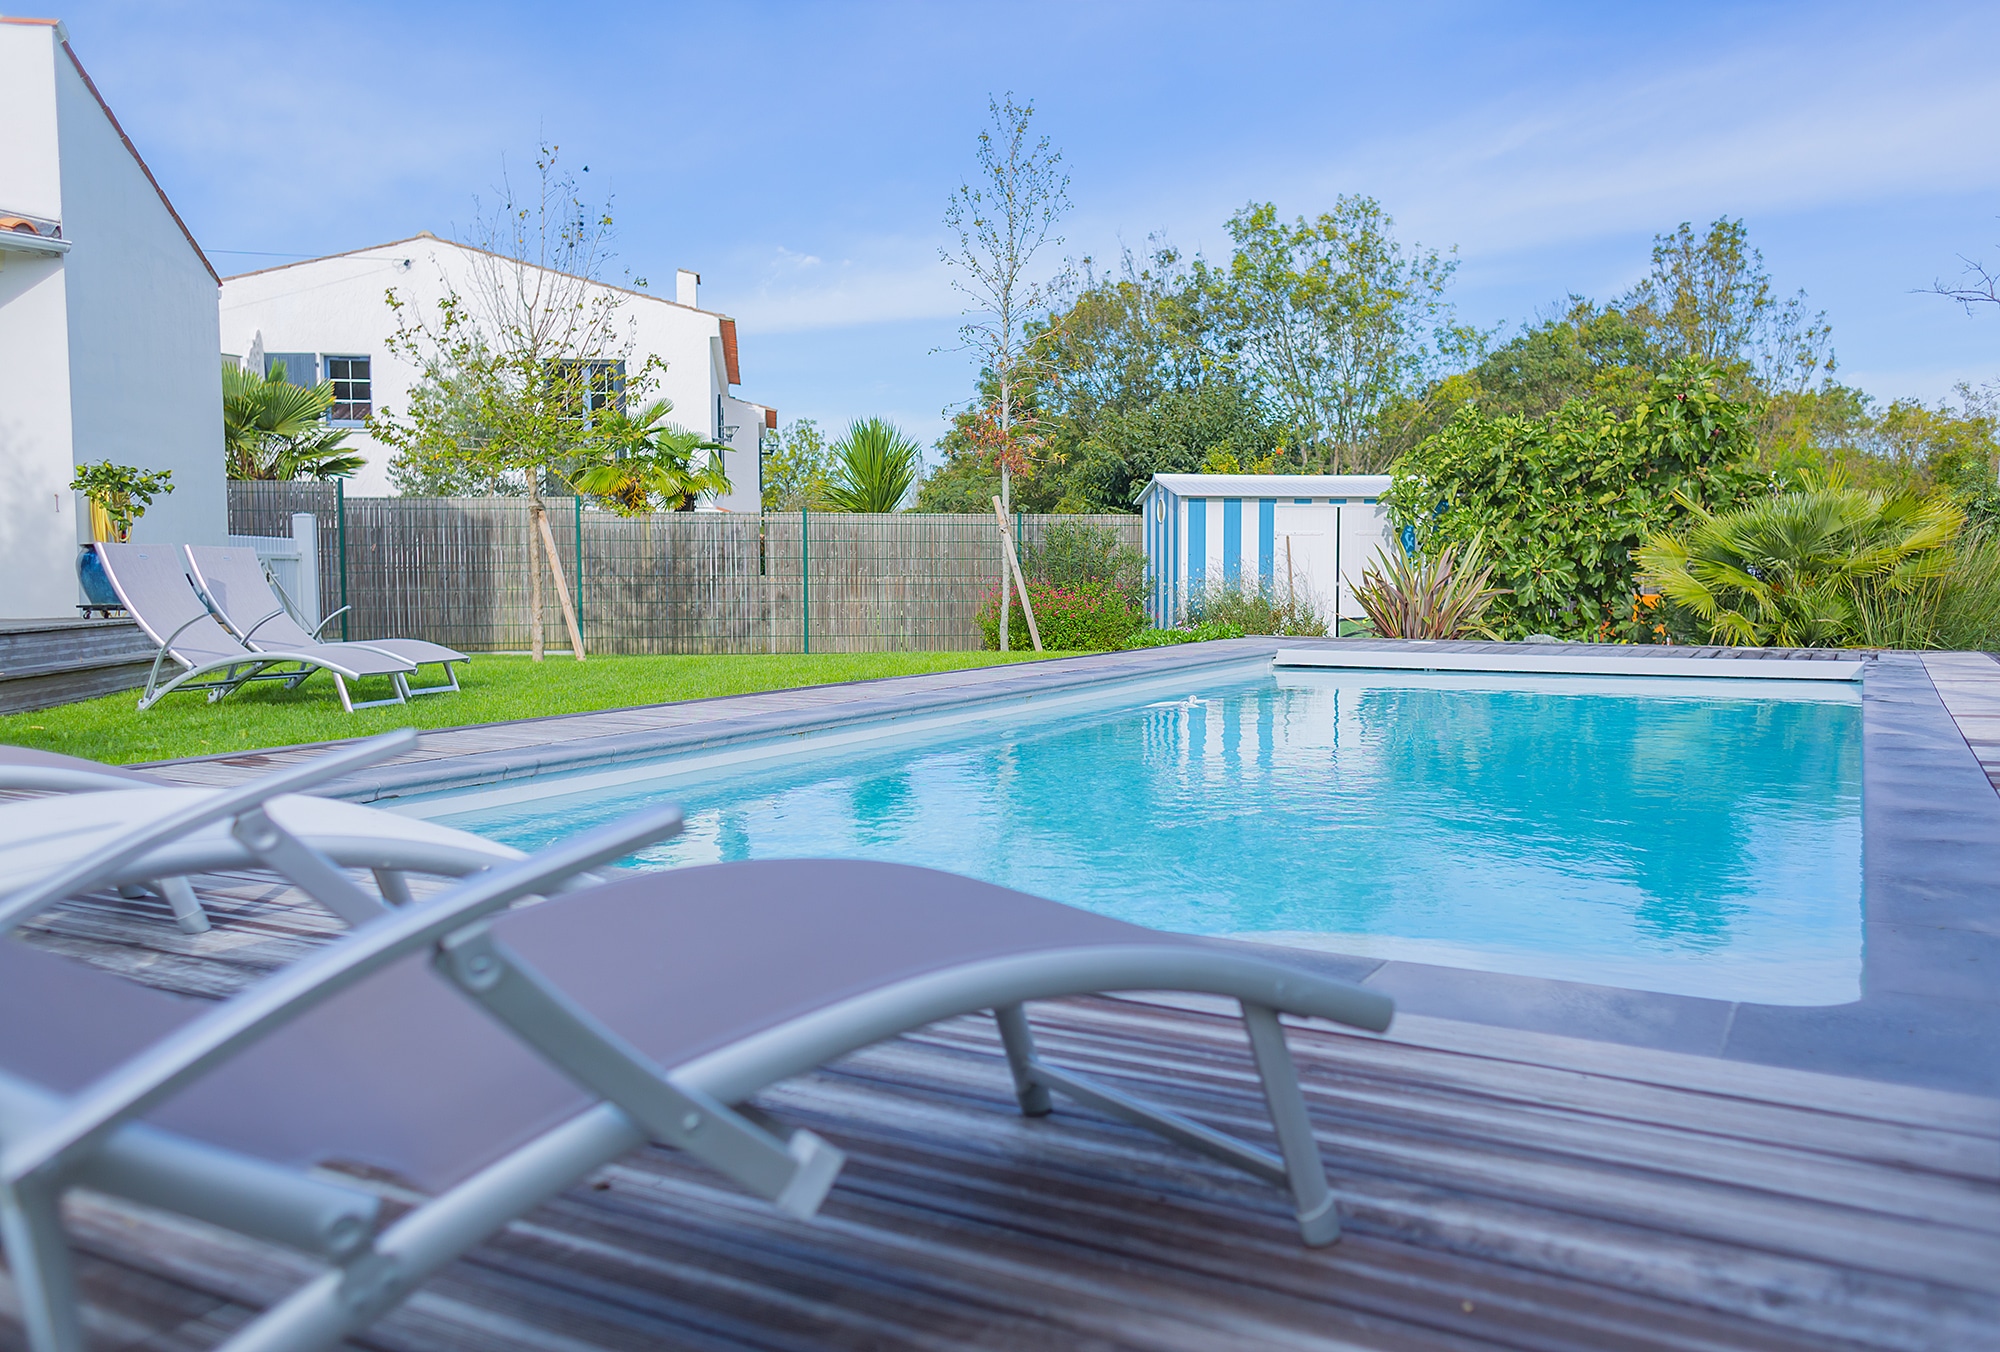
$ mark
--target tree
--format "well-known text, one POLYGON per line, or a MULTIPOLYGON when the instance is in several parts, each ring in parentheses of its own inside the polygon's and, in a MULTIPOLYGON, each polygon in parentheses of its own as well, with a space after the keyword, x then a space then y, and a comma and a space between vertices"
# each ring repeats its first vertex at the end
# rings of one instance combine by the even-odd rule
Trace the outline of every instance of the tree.
POLYGON ((1744 221, 1718 218, 1699 239, 1688 222, 1654 240, 1651 272, 1620 304, 1627 314, 1650 330, 1666 355, 1691 357, 1750 380, 1768 394, 1804 392, 1815 375, 1835 369, 1825 312, 1807 314, 1804 290, 1782 301, 1775 294, 1760 251, 1749 245, 1744 221))
POLYGON ((833 469, 832 456, 814 419, 797 419, 782 432, 769 438, 763 456, 762 507, 768 512, 826 509, 829 504, 833 469))
POLYGON ((261 378, 229 360, 222 367, 224 436, 229 478, 241 480, 324 480, 352 475, 366 460, 345 446, 346 430, 328 427, 323 420, 334 399, 330 381, 305 388, 288 382, 282 362, 261 378))
POLYGON ((833 510, 857 513, 888 513, 900 510, 916 480, 922 454, 919 445, 886 420, 872 418, 853 422, 841 439, 832 446, 835 463, 828 499, 833 510))
POLYGON ((598 412, 592 418, 584 456, 586 463, 571 480, 578 491, 595 495, 612 510, 629 517, 658 509, 677 512, 692 511, 702 493, 727 493, 730 488, 723 456, 725 447, 666 421, 672 402, 661 398, 633 416, 614 408, 598 412))
POLYGON ((991 436, 999 466, 1003 506, 1011 505, 1011 477, 1025 456, 1016 436, 1015 395, 1023 377, 1025 324, 1066 290, 1069 274, 1066 267, 1039 282, 1030 274, 1034 258, 1044 247, 1063 244, 1055 225, 1068 210, 1068 176, 1060 170, 1061 158, 1047 137, 1029 138, 1034 103, 1017 104, 1011 91, 1001 100, 988 99, 992 126, 979 132, 975 179, 960 186, 946 206, 945 223, 958 237, 958 247, 939 252, 943 261, 961 270, 952 284, 973 302, 960 335, 993 374, 998 395, 991 436))
POLYGON ((1414 245, 1408 251, 1392 236, 1393 221, 1371 197, 1341 195, 1330 212, 1286 225, 1270 203, 1246 205, 1227 224, 1236 248, 1228 272, 1230 310, 1251 372, 1316 463, 1337 472, 1370 469, 1386 461, 1377 443, 1377 419, 1392 400, 1415 392, 1445 364, 1476 353, 1484 335, 1455 324, 1444 294, 1457 262, 1414 245))
POLYGON ((1090 276, 1067 309, 1034 326, 1037 380, 1035 397, 1043 418, 1056 510, 1128 512, 1154 472, 1195 472, 1211 458, 1226 457, 1242 465, 1276 467, 1281 439, 1261 400, 1244 382, 1226 307, 1226 277, 1200 259, 1187 260, 1157 238, 1144 262, 1126 250, 1118 273, 1090 276))
POLYGON ((633 339, 621 316, 621 294, 599 280, 611 260, 612 218, 608 208, 586 204, 574 177, 560 168, 558 147, 544 143, 535 158, 535 180, 521 192, 503 172, 496 206, 475 216, 468 288, 462 294, 448 277, 432 312, 420 311, 392 289, 386 295, 398 326, 388 345, 425 370, 433 387, 401 416, 385 408, 370 427, 398 450, 399 461, 411 456, 431 465, 403 478, 454 468, 469 478, 516 481, 530 501, 530 629, 532 657, 542 659, 542 568, 558 569, 541 536, 544 491, 581 471, 592 419, 642 397, 657 375, 656 358, 635 371, 627 368, 633 339))

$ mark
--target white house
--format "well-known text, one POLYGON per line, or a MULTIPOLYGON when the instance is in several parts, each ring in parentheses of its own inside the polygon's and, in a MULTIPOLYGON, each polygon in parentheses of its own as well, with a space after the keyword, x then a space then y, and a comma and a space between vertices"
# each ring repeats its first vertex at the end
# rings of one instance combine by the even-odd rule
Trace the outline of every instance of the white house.
POLYGON ((1351 620, 1364 615, 1351 590, 1390 533, 1386 507, 1378 501, 1391 482, 1387 475, 1275 475, 1157 474, 1139 499, 1151 582, 1148 617, 1155 626, 1170 626, 1185 615, 1190 600, 1220 587, 1310 598, 1321 613, 1351 620))
POLYGON ((140 541, 222 543, 228 531, 217 345, 216 274, 70 49, 64 28, 54 20, 0 18, 0 90, 6 91, 6 133, 0 136, 0 580, 0 618, 74 617, 80 595, 75 568, 79 544, 90 539, 88 505, 68 487, 79 463, 103 460, 172 473, 173 494, 158 498, 132 534, 140 541))
MULTIPOLYGON (((419 368, 387 346, 397 327, 387 293, 427 314, 449 292, 472 298, 480 293, 476 271, 482 250, 422 232, 408 239, 228 277, 221 285, 221 331, 225 353, 262 371, 283 362, 287 379, 303 385, 331 379, 334 389, 333 421, 352 430, 349 441, 369 462, 350 484, 350 492, 373 496, 393 492, 387 472, 392 451, 369 436, 363 424, 373 411, 405 411, 419 368)), ((663 395, 673 402, 672 422, 730 446, 724 460, 732 491, 707 506, 734 511, 756 512, 761 496, 759 448, 763 431, 776 425, 775 410, 737 398, 731 391, 740 381, 736 322, 697 305, 698 273, 680 271, 675 299, 599 283, 589 285, 617 302, 617 327, 630 341, 629 370, 657 355, 666 371, 647 399, 663 395)))

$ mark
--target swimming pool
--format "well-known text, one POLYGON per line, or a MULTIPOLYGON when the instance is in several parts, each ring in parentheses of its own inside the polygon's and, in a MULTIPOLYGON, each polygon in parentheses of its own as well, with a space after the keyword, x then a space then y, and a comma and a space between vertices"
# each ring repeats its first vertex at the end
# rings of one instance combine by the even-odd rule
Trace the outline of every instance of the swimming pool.
POLYGON ((1858 998, 1861 967, 1861 710, 1858 684, 1264 669, 1127 700, 691 770, 664 764, 652 779, 564 793, 556 780, 528 801, 432 816, 529 849, 663 798, 685 805, 686 833, 641 857, 655 866, 781 856, 873 857, 945 868, 1158 928, 1642 989, 1775 1004, 1834 1004, 1858 998))

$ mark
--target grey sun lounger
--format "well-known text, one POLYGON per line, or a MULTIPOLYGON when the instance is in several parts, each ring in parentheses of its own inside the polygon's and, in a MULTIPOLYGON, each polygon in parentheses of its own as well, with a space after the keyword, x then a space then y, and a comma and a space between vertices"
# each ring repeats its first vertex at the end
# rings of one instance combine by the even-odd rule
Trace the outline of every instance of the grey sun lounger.
MULTIPOLYGON (((376 918, 389 906, 411 904, 409 873, 459 878, 525 857, 517 849, 450 827, 347 802, 284 792, 278 779, 251 786, 251 804, 236 818, 188 831, 101 877, 98 885, 116 887, 130 896, 149 888, 166 900, 183 932, 202 933, 210 926, 188 876, 230 870, 274 871, 352 927, 376 918), (258 848, 236 822, 258 812, 306 848, 258 848), (372 895, 339 870, 370 870, 378 895, 372 895)), ((226 790, 172 785, 160 779, 86 760, 18 747, 0 747, 0 788, 65 795, 0 803, 0 878, 17 893, 98 852, 114 849, 126 836, 217 799, 226 790)), ((360 743, 331 760, 314 760, 312 776, 323 781, 331 764, 351 769, 392 756, 414 744, 415 734, 405 729, 360 743)), ((0 929, 26 918, 0 897, 0 929)))
POLYGON ((1277 1015, 1280 1010, 1381 1030, 1393 1012, 1387 997, 1183 937, 1160 934, 976 881, 905 866, 853 861, 760 861, 675 869, 596 886, 517 909, 511 902, 677 830, 678 814, 656 808, 586 834, 375 921, 229 1001, 202 1007, 0 937, 0 1222, 35 1352, 79 1352, 81 1320, 58 1208, 67 1187, 93 1188, 292 1247, 321 1261, 325 1270, 229 1339, 229 1352, 328 1348, 394 1307, 438 1269, 525 1212, 648 1141, 681 1148, 796 1218, 816 1212, 845 1158, 811 1131, 788 1131, 750 1100, 768 1086, 905 1031, 974 1011, 995 1014, 1020 1110, 1048 1113, 1053 1092, 1145 1126, 1289 1189, 1307 1244, 1337 1239, 1336 1210, 1277 1015), (1276 1155, 1047 1064, 1036 1051, 1022 1007, 1026 1001, 1118 990, 1197 991, 1239 1000, 1280 1146, 1276 1155), (380 1170, 430 1198, 379 1231, 379 1198, 362 1179, 306 1170, 331 1159, 380 1170))
MULTIPOLYGON (((259 650, 293 650, 320 642, 319 631, 308 632, 292 613, 286 598, 271 584, 254 550, 239 547, 185 546, 192 579, 224 622, 251 648, 259 650)), ((439 663, 445 669, 445 683, 426 686, 405 685, 404 693, 410 696, 458 692, 459 688, 454 663, 471 661, 467 654, 424 640, 393 638, 359 640, 359 644, 410 662, 415 668, 439 663)), ((321 622, 320 631, 350 607, 344 606, 321 622)))
POLYGON ((119 598, 138 625, 160 647, 138 705, 142 711, 175 690, 205 690, 212 702, 254 681, 282 680, 294 687, 316 671, 325 669, 333 678, 344 710, 406 702, 404 677, 416 668, 413 663, 376 650, 349 645, 309 644, 294 649, 259 651, 247 647, 214 618, 186 575, 186 558, 178 547, 103 543, 94 546, 119 598), (372 676, 388 676, 397 694, 391 699, 357 702, 351 698, 346 683, 372 676), (169 658, 182 669, 163 682, 161 676, 169 658), (277 671, 295 665, 298 671, 277 671))

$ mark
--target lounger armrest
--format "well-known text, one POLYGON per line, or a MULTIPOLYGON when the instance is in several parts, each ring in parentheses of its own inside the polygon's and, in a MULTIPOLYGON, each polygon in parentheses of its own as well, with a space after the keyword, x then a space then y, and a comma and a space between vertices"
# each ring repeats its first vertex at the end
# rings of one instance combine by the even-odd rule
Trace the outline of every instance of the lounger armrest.
MULTIPOLYGON (((161 663, 172 653, 172 643, 191 626, 210 617, 205 610, 202 614, 192 617, 181 625, 160 641, 146 687, 150 691, 157 682, 161 663)), ((0 932, 4 932, 6 926, 4 921, 0 921, 0 932)))
MULTIPOLYGON (((109 1136, 102 1150, 80 1170, 74 1181, 79 1185, 210 1222, 339 1262, 365 1246, 380 1212, 380 1198, 364 1190, 313 1177, 267 1161, 225 1150, 141 1123, 128 1123, 109 1136)), ((61 1096, 6 1075, 0 1075, 0 1129, 17 1136, 27 1124, 55 1119, 64 1108, 61 1096)))
POLYGON ((0 899, 0 935, 54 902, 98 886, 156 848, 216 822, 233 818, 276 797, 306 790, 353 770, 398 754, 415 744, 415 731, 404 729, 381 735, 221 793, 165 818, 123 839, 117 845, 46 878, 41 883, 0 899))
POLYGON ((312 631, 311 637, 317 642, 322 640, 323 632, 329 624, 352 609, 352 605, 344 605, 323 619, 312 631))
POLYGON ((255 633, 267 623, 287 613, 285 607, 282 605, 260 619, 241 635, 246 644, 252 639, 255 633))
MULTIPOLYGON (((677 808, 655 808, 603 826, 510 865, 498 866, 409 910, 394 912, 279 973, 189 1023, 74 1096, 62 1117, 10 1149, 5 1159, 10 1179, 56 1174, 88 1158, 105 1136, 133 1117, 140 1116, 212 1068, 387 965, 434 944, 525 896, 541 894, 574 874, 608 863, 680 830, 681 814, 677 808)), ((408 744, 409 735, 391 734, 370 742, 396 740, 390 751, 408 744)))

